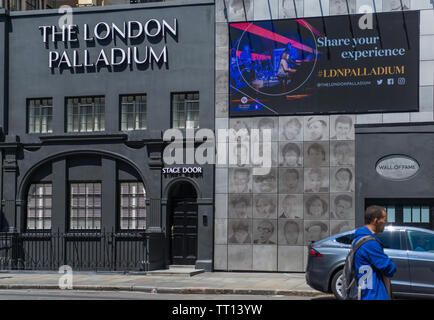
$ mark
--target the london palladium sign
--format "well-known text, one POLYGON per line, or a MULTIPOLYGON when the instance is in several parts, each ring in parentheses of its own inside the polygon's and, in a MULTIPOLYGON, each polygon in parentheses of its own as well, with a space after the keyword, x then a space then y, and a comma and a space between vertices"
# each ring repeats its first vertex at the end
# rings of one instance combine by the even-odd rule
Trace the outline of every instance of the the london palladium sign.
POLYGON ((48 68, 80 68, 104 66, 140 65, 151 63, 163 64, 167 63, 168 55, 167 45, 157 49, 149 45, 141 45, 146 40, 154 44, 168 35, 176 39, 178 34, 177 19, 176 18, 169 22, 165 20, 151 19, 144 22, 136 21, 126 21, 121 24, 102 22, 98 22, 92 27, 87 24, 80 25, 72 24, 60 26, 48 25, 38 26, 41 31, 42 40, 48 49, 50 42, 57 49, 57 42, 61 41, 65 44, 65 48, 70 47, 70 50, 48 50, 48 68), (104 44, 102 49, 90 51, 87 47, 96 43, 104 44), (128 45, 123 47, 117 46, 107 48, 109 43, 118 43, 117 41, 128 45), (85 49, 78 48, 78 44, 80 40, 87 44, 85 49))

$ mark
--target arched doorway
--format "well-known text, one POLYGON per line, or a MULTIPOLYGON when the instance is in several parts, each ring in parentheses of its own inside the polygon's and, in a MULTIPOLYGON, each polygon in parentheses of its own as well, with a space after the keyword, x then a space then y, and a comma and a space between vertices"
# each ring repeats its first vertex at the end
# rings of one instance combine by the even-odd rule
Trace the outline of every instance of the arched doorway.
POLYGON ((169 204, 168 208, 169 212, 170 242, 170 263, 174 265, 194 265, 197 259, 198 218, 197 192, 192 184, 186 181, 179 181, 172 186, 169 192, 169 204))

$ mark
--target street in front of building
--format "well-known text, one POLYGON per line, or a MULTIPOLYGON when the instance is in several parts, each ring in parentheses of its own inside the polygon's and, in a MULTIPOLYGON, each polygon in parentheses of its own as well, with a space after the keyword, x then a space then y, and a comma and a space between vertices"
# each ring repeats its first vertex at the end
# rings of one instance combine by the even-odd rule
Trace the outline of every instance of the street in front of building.
MULTIPOLYGON (((91 298, 98 295, 84 290, 101 290, 101 297, 125 299, 185 297, 181 294, 196 294, 198 298, 218 298, 220 293, 240 295, 282 298, 316 298, 322 294, 306 285, 305 276, 311 243, 363 226, 365 207, 375 204, 385 208, 388 224, 434 229, 434 4, 432 0, 280 0, 172 0, 168 1, 128 0, 111 1, 70 0, 65 12, 62 0, 4 0, 0 12, 0 287, 3 297, 55 297, 57 291, 38 292, 34 289, 74 288, 79 291, 59 291, 59 298, 91 298), (216 133, 236 131, 236 139, 216 133), (181 277, 182 268, 190 269, 181 277), (122 292, 108 292, 108 287, 122 292)), ((426 238, 423 254, 432 258, 434 242, 426 238)), ((343 269, 339 264, 329 278, 343 269)), ((403 243, 402 248, 412 249, 412 243, 403 243)))
POLYGON ((162 294, 156 293, 156 294, 140 292, 110 291, 93 291, 71 290, 39 290, 34 289, 30 290, 0 290, 0 300, 200 300, 286 300, 332 300, 336 299, 332 295, 328 295, 313 297, 302 296, 266 295, 242 295, 220 294, 162 294))

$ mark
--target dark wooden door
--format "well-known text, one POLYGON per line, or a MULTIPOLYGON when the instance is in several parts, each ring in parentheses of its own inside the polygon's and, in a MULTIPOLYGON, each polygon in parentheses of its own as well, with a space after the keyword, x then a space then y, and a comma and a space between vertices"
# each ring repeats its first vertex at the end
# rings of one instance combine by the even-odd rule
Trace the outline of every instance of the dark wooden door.
POLYGON ((198 214, 197 209, 198 207, 196 203, 187 201, 174 201, 172 207, 171 245, 172 264, 181 265, 194 265, 197 257, 197 236, 198 214))

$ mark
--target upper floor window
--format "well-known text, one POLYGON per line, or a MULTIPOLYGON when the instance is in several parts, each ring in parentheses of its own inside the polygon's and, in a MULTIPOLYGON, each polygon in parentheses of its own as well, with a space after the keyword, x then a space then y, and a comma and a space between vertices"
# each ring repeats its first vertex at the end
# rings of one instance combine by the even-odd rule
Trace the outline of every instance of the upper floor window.
POLYGON ((67 98, 66 102, 67 104, 67 132, 84 132, 105 131, 105 99, 102 95, 98 97, 81 97, 67 98))
POLYGON ((172 127, 182 129, 190 129, 199 128, 199 92, 194 92, 192 93, 176 93, 172 94, 172 127))
POLYGON ((429 223, 430 221, 430 210, 429 206, 425 205, 415 205, 411 206, 404 206, 403 211, 403 222, 406 223, 429 223))
POLYGON ((146 110, 147 106, 146 99, 146 95, 126 95, 121 97, 121 130, 137 130, 146 129, 146 110))
POLYGON ((414 226, 430 229, 433 229, 434 217, 434 199, 416 199, 418 198, 410 199, 411 198, 397 199, 390 198, 388 199, 365 199, 365 207, 372 205, 380 205, 387 211, 387 224, 405 225, 414 226))
POLYGON ((92 230, 99 230, 101 227, 101 183, 71 183, 70 188, 70 195, 71 199, 70 204, 70 229, 75 230, 87 229, 92 230))
POLYGON ((51 97, 46 99, 31 99, 27 100, 28 116, 28 133, 52 133, 52 118, 53 110, 52 101, 51 97))
POLYGON ((395 215, 396 217, 395 211, 396 213, 395 205, 385 205, 387 206, 383 206, 387 213, 387 222, 390 223, 394 223, 396 222, 395 215))
POLYGON ((146 195, 143 183, 139 182, 124 182, 120 184, 120 225, 121 229, 127 230, 131 230, 144 229, 146 228, 146 195))
POLYGON ((33 184, 30 186, 27 198, 27 230, 47 230, 51 229, 51 222, 52 200, 52 185, 49 183, 45 183, 43 184, 33 184))

